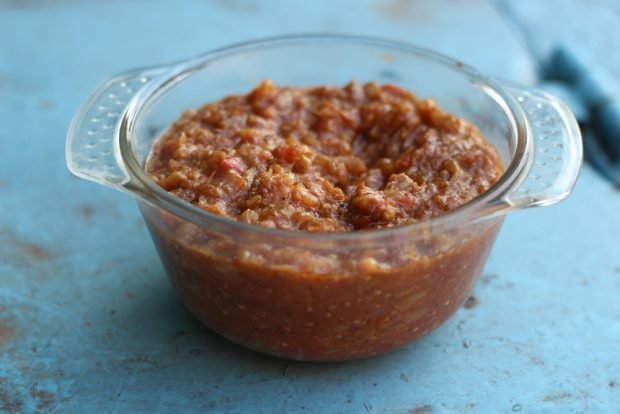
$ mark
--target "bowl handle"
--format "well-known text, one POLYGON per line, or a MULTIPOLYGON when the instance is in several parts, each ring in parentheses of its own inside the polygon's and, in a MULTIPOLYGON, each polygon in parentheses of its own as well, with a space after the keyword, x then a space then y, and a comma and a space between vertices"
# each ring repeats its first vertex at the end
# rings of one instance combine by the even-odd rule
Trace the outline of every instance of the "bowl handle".
POLYGON ((576 183, 583 157, 581 134, 576 120, 566 104, 554 96, 542 91, 501 81, 502 88, 513 96, 524 112, 529 135, 528 162, 523 178, 504 195, 504 201, 516 209, 554 204, 567 198, 576 183))
POLYGON ((166 68, 155 68, 124 73, 104 82, 79 109, 72 121, 68 132, 66 146, 66 160, 69 170, 77 176, 117 189, 135 193, 139 186, 133 182, 130 175, 124 165, 119 146, 119 137, 120 125, 134 97, 142 90, 150 86, 150 82, 165 72, 166 68))

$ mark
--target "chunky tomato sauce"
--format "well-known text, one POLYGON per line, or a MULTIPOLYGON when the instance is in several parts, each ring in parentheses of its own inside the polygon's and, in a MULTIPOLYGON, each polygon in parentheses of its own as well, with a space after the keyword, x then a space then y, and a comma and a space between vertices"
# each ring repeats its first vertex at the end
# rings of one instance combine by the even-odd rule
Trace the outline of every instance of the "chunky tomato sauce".
POLYGON ((279 87, 266 80, 247 95, 232 96, 185 112, 155 144, 146 167, 148 174, 168 192, 211 213, 259 226, 305 232, 358 232, 360 245, 335 245, 331 251, 314 244, 273 242, 268 236, 258 240, 197 226, 144 203, 144 215, 171 280, 190 309, 211 328, 238 343, 263 352, 296 359, 331 361, 367 357, 395 349, 429 332, 454 313, 465 300, 481 269, 501 223, 501 218, 437 233, 414 234, 402 240, 387 240, 384 245, 364 246, 365 230, 405 225, 441 215, 483 194, 501 175, 502 169, 497 152, 470 123, 444 112, 431 100, 421 100, 397 86, 353 82, 341 88, 324 86, 307 88, 279 87))
POLYGON ((248 95, 234 96, 185 112, 155 146, 147 171, 165 190, 205 210, 233 219, 267 227, 316 232, 340 232, 407 224, 438 215, 462 205, 487 190, 501 176, 501 165, 496 151, 470 123, 444 112, 431 100, 419 100, 413 94, 393 85, 351 83, 342 88, 324 86, 311 88, 278 87, 266 80, 248 95))

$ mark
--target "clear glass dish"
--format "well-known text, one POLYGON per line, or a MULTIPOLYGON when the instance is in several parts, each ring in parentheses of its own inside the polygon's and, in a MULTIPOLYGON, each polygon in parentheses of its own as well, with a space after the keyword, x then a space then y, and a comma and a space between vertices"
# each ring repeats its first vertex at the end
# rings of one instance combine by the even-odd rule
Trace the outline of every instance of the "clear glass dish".
POLYGON ((570 195, 582 162, 581 136, 575 118, 561 101, 540 91, 485 77, 461 63, 425 49, 377 39, 346 36, 308 35, 273 38, 219 49, 193 59, 161 67, 133 70, 106 81, 78 111, 69 129, 67 144, 67 161, 70 171, 79 176, 126 192, 135 197, 172 283, 189 309, 209 327, 235 342, 261 352, 301 360, 335 361, 369 357, 403 346, 436 328, 462 305, 481 271, 506 213, 519 209, 556 203, 570 195), (233 94, 246 93, 264 78, 289 86, 343 85, 351 80, 389 82, 411 90, 421 97, 433 97, 443 109, 474 123, 499 152, 506 171, 499 181, 483 195, 444 215, 411 225, 379 230, 331 234, 321 234, 270 229, 234 221, 205 212, 168 194, 143 172, 152 143, 186 109, 233 94))

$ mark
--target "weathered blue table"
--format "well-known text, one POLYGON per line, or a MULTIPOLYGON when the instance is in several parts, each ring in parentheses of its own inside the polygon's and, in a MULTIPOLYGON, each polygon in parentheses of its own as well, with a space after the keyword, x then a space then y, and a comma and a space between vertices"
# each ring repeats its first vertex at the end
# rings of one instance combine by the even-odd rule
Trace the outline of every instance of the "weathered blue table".
POLYGON ((620 413, 620 193, 585 167, 573 196, 562 205, 510 215, 470 303, 441 328, 414 345, 385 357, 344 364, 320 365, 279 360, 243 350, 209 332, 187 312, 168 283, 134 203, 128 197, 70 176, 64 165, 64 134, 74 110, 102 78, 127 68, 179 59, 231 42, 268 35, 304 31, 343 31, 394 38, 435 48, 462 59, 486 72, 527 83, 535 76, 527 54, 486 1, 408 2, 404 1, 308 2, 210 1, 164 1, 96 2, 61 0, 0 0, 0 412, 116 412, 385 413, 390 414, 507 412, 558 413, 620 413))

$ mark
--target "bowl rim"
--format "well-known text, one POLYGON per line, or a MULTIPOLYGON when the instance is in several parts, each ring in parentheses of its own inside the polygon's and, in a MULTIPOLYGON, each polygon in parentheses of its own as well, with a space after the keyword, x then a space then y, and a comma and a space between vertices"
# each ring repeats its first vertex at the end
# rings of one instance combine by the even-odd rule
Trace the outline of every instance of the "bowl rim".
POLYGON ((498 82, 481 74, 477 70, 462 62, 429 49, 402 42, 375 37, 322 33, 318 34, 297 34, 263 38, 234 44, 212 50, 196 57, 180 61, 168 66, 166 71, 133 97, 121 119, 119 131, 119 144, 120 156, 130 177, 128 189, 138 194, 141 199, 157 207, 162 208, 187 221, 216 232, 288 240, 341 241, 379 240, 427 234, 429 230, 440 231, 460 223, 473 224, 482 220, 504 214, 511 210, 512 206, 505 201, 505 196, 523 180, 523 172, 527 167, 532 144, 528 126, 523 110, 511 94, 504 90, 498 82), (155 100, 170 88, 214 61, 246 52, 279 47, 301 46, 321 42, 366 45, 393 51, 412 54, 441 64, 461 73, 486 92, 501 108, 511 126, 511 139, 514 143, 514 153, 502 176, 487 191, 464 204, 441 215, 409 224, 357 231, 324 233, 272 228, 241 222, 203 210, 170 194, 149 177, 134 154, 132 144, 137 122, 155 100))

